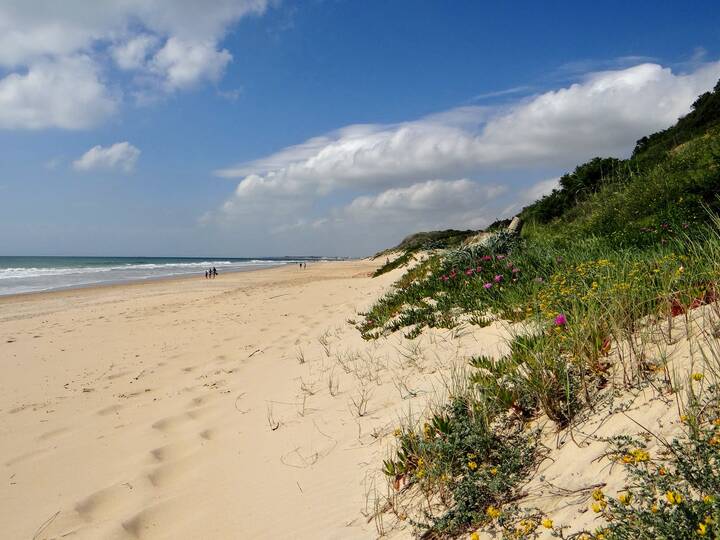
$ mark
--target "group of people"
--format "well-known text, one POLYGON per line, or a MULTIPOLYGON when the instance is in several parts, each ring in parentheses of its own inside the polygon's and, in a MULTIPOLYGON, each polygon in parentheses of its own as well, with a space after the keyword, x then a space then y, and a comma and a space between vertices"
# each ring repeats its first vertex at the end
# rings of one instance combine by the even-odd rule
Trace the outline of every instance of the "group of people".
POLYGON ((217 277, 218 273, 215 267, 213 267, 205 271, 205 279, 209 279, 217 277))
POLYGON ((307 263, 303 262, 298 262, 299 266, 301 269, 305 269, 307 267, 307 263))

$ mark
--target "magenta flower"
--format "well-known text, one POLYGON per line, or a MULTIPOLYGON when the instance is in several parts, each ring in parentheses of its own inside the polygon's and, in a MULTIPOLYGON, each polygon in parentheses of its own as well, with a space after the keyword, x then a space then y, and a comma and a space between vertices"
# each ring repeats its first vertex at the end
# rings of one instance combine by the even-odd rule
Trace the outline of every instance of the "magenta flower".
POLYGON ((494 282, 497 283, 499 283, 503 281, 503 275, 496 275, 494 278, 494 282))
POLYGON ((476 269, 476 272, 479 273, 482 271, 482 267, 480 266, 479 265, 476 269))
POLYGON ((515 274, 520 272, 520 269, 515 267, 513 268, 512 269, 512 273, 515 274))
POLYGON ((445 282, 447 282, 449 280, 448 276, 444 275, 440 277, 441 280, 445 282))
POLYGON ((561 313, 555 317, 554 322, 556 326, 565 326, 567 323, 567 319, 565 315, 561 313))
POLYGON ((493 285, 492 283, 488 282, 483 285, 483 287, 486 289, 490 289, 493 285))
POLYGON ((501 260, 505 259, 506 255, 497 255, 496 258, 497 260, 501 260))
POLYGON ((470 276, 474 273, 474 269, 470 268, 465 271, 466 276, 467 275, 470 276))
POLYGON ((490 261, 492 260, 492 256, 488 255, 484 256, 482 258, 483 261, 490 261))

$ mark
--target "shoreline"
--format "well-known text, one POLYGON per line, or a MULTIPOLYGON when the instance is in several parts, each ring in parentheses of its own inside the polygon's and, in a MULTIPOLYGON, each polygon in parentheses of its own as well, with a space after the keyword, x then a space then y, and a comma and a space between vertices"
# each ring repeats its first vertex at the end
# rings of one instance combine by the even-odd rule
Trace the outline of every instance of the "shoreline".
POLYGON ((313 264, 303 271, 293 266, 224 274, 224 279, 180 278, 0 298, 0 353, 3 375, 0 379, 0 468, 7 481, 0 484, 0 517, 7 537, 48 539, 66 536, 117 540, 187 538, 328 538, 361 539, 375 537, 372 500, 385 481, 379 466, 396 440, 392 432, 411 407, 414 414, 421 413, 443 384, 439 378, 463 354, 495 353, 502 340, 502 329, 489 327, 468 332, 462 344, 440 329, 411 343, 399 335, 380 342, 365 342, 353 321, 397 279, 401 270, 370 279, 378 261, 356 260, 313 264), (403 362, 398 350, 415 350, 413 363, 403 362), (405 385, 414 390, 411 396, 397 391, 405 385))
MULTIPOLYGON (((75 285, 52 289, 0 295, 0 307, 5 303, 10 303, 23 300, 32 297, 38 297, 43 295, 66 294, 88 290, 117 288, 126 286, 133 287, 164 282, 180 281, 205 280, 202 273, 191 274, 168 276, 161 276, 121 281, 110 281, 102 283, 92 283, 84 285, 75 285)), ((281 269, 294 266, 298 263, 283 263, 275 265, 248 267, 246 269, 228 270, 218 274, 218 280, 223 276, 281 269)), ((312 261, 313 264, 324 263, 336 263, 351 262, 362 259, 345 259, 341 260, 322 260, 312 261)))

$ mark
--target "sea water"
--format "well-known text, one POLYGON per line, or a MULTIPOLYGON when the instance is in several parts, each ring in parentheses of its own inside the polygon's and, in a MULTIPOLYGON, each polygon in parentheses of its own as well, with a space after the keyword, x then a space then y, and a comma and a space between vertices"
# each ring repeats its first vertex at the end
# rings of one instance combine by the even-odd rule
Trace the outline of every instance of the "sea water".
POLYGON ((215 267, 219 274, 298 263, 322 260, 327 259, 316 257, 219 258, 118 257, 50 257, 0 256, 0 295, 7 295, 82 287, 97 285, 139 281, 170 277, 196 275, 203 278, 205 270, 215 267))

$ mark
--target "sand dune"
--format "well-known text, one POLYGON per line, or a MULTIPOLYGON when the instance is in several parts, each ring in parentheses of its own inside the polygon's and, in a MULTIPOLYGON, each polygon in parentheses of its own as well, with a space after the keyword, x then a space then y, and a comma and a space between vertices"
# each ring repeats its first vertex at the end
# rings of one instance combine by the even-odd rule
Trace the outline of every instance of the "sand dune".
POLYGON ((502 330, 495 326, 451 337, 447 331, 426 333, 412 344, 397 336, 369 344, 347 321, 381 294, 399 274, 392 273, 376 279, 366 277, 377 265, 368 261, 315 264, 304 271, 294 267, 226 275, 211 282, 198 278, 6 298, 0 302, 0 353, 3 375, 0 385, 0 466, 5 479, 0 486, 0 520, 5 538, 375 538, 382 525, 373 519, 373 489, 385 490, 378 467, 393 441, 392 431, 404 414, 420 414, 431 397, 442 392, 442 374, 471 352, 495 353, 502 344, 502 330))

